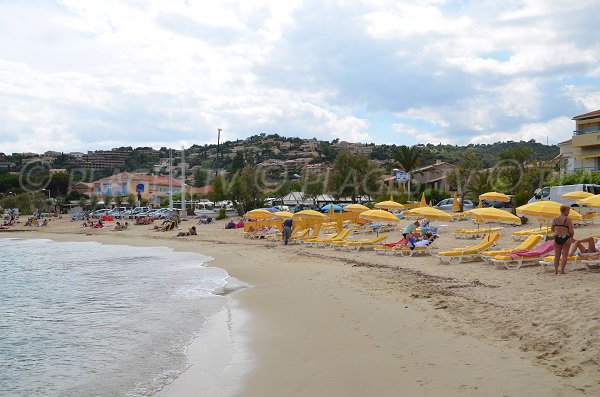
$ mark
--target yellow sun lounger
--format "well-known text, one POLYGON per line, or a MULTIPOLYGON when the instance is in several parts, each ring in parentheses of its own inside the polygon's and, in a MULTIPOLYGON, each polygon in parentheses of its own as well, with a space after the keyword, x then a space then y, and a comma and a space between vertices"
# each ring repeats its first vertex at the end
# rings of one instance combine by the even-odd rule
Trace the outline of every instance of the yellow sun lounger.
POLYGON ((495 256, 492 261, 496 266, 498 268, 505 268, 510 270, 519 269, 524 265, 538 263, 543 258, 549 255, 554 249, 554 243, 551 241, 546 241, 531 250, 495 256))
POLYGON ((494 233, 499 233, 504 229, 500 227, 493 227, 495 228, 472 229, 468 229, 458 230, 453 233, 456 239, 465 239, 482 238, 485 234, 494 233))
POLYGON ((511 249, 506 249, 500 250, 488 251, 481 253, 481 257, 484 261, 489 263, 495 256, 500 255, 517 252, 519 251, 530 250, 542 240, 543 236, 539 235, 530 235, 520 244, 518 246, 511 249))
MULTIPOLYGON (((573 256, 569 256, 567 262, 567 267, 570 272, 576 270, 577 266, 581 264, 586 268, 585 263, 583 263, 582 258, 577 255, 573 256)), ((542 258, 539 262, 544 271, 554 271, 554 256, 547 256, 542 258)))
POLYGON ((319 242, 317 244, 318 247, 329 247, 333 245, 335 243, 340 243, 344 242, 351 232, 349 229, 344 229, 333 239, 329 241, 319 242))
POLYGON ((584 226, 589 224, 593 224, 594 219, 596 215, 596 212, 592 211, 585 214, 582 214, 582 219, 574 222, 574 226, 584 226))
POLYGON ((583 264, 588 272, 600 272, 600 258, 596 257, 594 258, 587 258, 589 259, 580 258, 580 263, 583 264))
POLYGON ((311 239, 318 238, 319 235, 321 230, 321 225, 319 224, 312 229, 306 229, 310 231, 310 234, 306 234, 302 236, 295 238, 294 240, 302 241, 311 239))
POLYGON ((456 248, 451 251, 440 252, 436 254, 441 263, 460 263, 464 260, 471 260, 480 258, 481 253, 495 245, 497 241, 500 237, 500 233, 491 233, 491 234, 484 236, 479 243, 471 246, 460 248, 456 248))
POLYGON ((304 240, 303 243, 308 246, 318 247, 319 246, 326 246, 335 241, 343 241, 349 234, 351 230, 345 229, 338 233, 334 233, 321 238, 315 238, 304 240))
POLYGON ((340 246, 345 248, 350 251, 359 251, 360 249, 371 248, 375 246, 379 243, 386 240, 388 236, 380 236, 370 239, 365 239, 349 241, 346 241, 342 244, 340 246))
POLYGON ((525 240, 528 236, 535 235, 539 235, 544 236, 547 234, 552 238, 553 234, 552 230, 545 228, 547 227, 543 227, 541 228, 531 229, 513 232, 512 236, 513 240, 518 241, 525 240))
POLYGON ((395 247, 391 250, 395 253, 399 254, 402 256, 406 256, 410 257, 418 255, 429 255, 434 256, 435 254, 433 250, 436 248, 432 242, 430 245, 423 247, 415 247, 414 249, 410 249, 410 247, 405 246, 401 246, 395 247))

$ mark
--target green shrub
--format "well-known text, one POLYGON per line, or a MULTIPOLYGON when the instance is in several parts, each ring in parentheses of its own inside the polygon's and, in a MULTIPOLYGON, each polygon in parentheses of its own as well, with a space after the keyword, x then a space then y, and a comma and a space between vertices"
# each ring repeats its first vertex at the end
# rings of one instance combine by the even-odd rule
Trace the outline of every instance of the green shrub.
POLYGON ((220 220, 228 218, 227 217, 225 208, 221 208, 219 211, 218 216, 217 214, 216 220, 220 220))

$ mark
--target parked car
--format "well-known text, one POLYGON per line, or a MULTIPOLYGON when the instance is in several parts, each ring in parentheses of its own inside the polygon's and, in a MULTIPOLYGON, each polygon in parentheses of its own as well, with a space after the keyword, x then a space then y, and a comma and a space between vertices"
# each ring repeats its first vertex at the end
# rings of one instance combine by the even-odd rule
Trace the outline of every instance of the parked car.
POLYGON ((103 216, 109 214, 107 213, 111 211, 110 209, 101 209, 94 211, 92 216, 96 218, 99 218, 103 216))
MULTIPOLYGON (((441 201, 434 205, 435 208, 446 211, 451 211, 453 206, 453 198, 449 198, 441 201)), ((469 210, 475 208, 474 204, 469 200, 464 200, 463 210, 469 210)), ((461 199, 459 198, 459 203, 461 199)))
POLYGON ((129 211, 128 211, 127 207, 117 207, 108 212, 107 215, 111 216, 114 218, 121 218, 129 215, 129 211))
POLYGON ((482 207, 486 208, 488 207, 492 207, 500 209, 505 208, 511 208, 512 206, 512 197, 509 202, 505 202, 492 200, 482 200, 482 207))
POLYGON ((137 207, 132 210, 130 214, 130 215, 134 217, 141 216, 146 216, 141 214, 143 214, 149 211, 150 209, 150 208, 146 206, 144 207, 137 207))

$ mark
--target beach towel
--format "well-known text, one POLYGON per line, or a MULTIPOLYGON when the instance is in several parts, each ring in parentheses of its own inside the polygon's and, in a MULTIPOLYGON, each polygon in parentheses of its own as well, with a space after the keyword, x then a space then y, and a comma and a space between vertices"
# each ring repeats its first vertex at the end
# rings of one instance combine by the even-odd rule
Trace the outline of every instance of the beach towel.
POLYGON ((548 241, 543 243, 537 247, 533 249, 528 251, 509 253, 507 255, 514 259, 522 257, 536 257, 544 255, 550 252, 554 249, 554 241, 548 241))

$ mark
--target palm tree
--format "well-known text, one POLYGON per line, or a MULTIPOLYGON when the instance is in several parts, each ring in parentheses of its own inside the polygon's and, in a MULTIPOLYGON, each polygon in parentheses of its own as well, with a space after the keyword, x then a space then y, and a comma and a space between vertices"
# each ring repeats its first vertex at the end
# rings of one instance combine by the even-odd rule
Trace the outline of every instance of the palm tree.
POLYGON ((412 177, 411 172, 418 168, 421 162, 422 152, 421 148, 415 146, 409 147, 405 145, 401 145, 398 149, 394 154, 394 159, 398 164, 408 175, 408 195, 410 200, 411 192, 411 181, 412 177))
POLYGON ((478 173, 470 185, 467 189, 467 191, 471 196, 474 201, 479 200, 479 196, 485 193, 489 192, 493 190, 488 171, 478 173))

